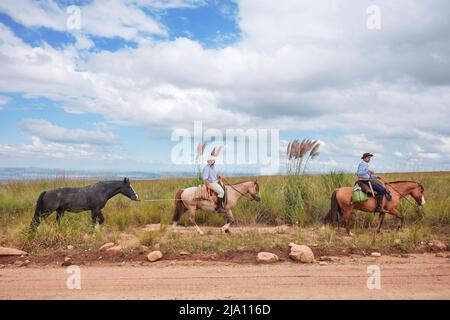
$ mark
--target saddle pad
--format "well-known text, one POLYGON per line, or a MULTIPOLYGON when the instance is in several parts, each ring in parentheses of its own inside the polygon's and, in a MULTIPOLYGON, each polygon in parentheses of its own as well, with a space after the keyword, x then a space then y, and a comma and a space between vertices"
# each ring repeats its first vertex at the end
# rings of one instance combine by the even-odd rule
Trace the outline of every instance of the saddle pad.
POLYGON ((195 191, 194 200, 211 200, 211 196, 209 194, 207 189, 205 185, 199 185, 195 191))
POLYGON ((362 190, 360 186, 359 185, 355 185, 353 188, 352 193, 352 203, 357 203, 366 201, 369 199, 368 195, 364 192, 362 190))

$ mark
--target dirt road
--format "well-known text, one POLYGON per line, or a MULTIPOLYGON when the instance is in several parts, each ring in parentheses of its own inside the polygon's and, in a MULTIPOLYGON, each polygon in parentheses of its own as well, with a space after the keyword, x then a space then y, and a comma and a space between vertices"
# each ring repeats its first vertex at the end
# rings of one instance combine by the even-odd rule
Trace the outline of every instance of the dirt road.
POLYGON ((323 266, 317 265, 304 265, 288 262, 269 265, 204 263, 200 262, 171 262, 163 261, 147 266, 118 265, 102 266, 81 266, 81 290, 67 290, 67 277, 66 268, 41 267, 7 268, 0 270, 0 299, 450 299, 450 259, 435 257, 432 253, 422 255, 412 255, 408 258, 396 258, 392 257, 351 259, 349 258, 323 266), (367 289, 367 265, 379 265, 381 273, 381 290, 371 290, 367 289))

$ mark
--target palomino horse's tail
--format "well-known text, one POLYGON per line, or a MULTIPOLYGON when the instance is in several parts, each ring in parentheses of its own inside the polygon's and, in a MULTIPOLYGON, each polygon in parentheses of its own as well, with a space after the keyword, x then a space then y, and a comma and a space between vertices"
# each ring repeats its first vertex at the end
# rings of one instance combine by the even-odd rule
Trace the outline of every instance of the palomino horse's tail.
POLYGON ((178 222, 183 214, 187 209, 182 200, 181 201, 181 196, 184 191, 184 189, 179 189, 176 194, 174 202, 174 209, 173 222, 178 222))
POLYGON ((43 199, 46 193, 46 191, 45 191, 41 193, 36 203, 35 213, 34 215, 30 226, 32 230, 36 228, 39 225, 43 209, 44 209, 44 203, 43 199))
POLYGON ((337 191, 339 190, 335 190, 332 195, 331 198, 331 207, 329 211, 323 220, 323 223, 326 224, 328 223, 333 224, 337 223, 339 226, 339 218, 342 214, 342 213, 341 209, 337 200, 337 191))

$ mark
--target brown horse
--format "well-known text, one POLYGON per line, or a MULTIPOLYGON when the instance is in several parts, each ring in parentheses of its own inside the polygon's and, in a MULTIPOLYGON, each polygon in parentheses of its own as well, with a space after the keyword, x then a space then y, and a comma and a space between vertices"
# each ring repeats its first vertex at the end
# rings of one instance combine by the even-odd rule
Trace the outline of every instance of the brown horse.
MULTIPOLYGON (((179 189, 175 197, 175 206, 173 220, 173 230, 175 231, 176 227, 184 212, 189 211, 189 217, 190 221, 194 226, 198 233, 203 234, 203 232, 195 222, 195 214, 198 209, 211 212, 215 211, 216 205, 212 200, 195 199, 197 187, 192 187, 185 189, 179 189)), ((239 199, 248 195, 254 200, 258 202, 261 201, 259 185, 256 179, 253 181, 249 181, 225 185, 227 196, 226 204, 224 206, 227 217, 227 223, 222 228, 223 232, 230 233, 229 227, 234 221, 232 210, 236 205, 239 199)))
MULTIPOLYGON (((349 224, 353 209, 368 212, 375 212, 376 208, 376 201, 374 198, 370 198, 366 201, 358 203, 352 203, 352 188, 347 187, 345 188, 341 188, 334 191, 331 198, 331 208, 330 210, 324 219, 324 223, 329 223, 333 224, 337 223, 339 228, 339 215, 343 218, 344 225, 348 234, 351 235, 349 224)), ((413 197, 417 204, 421 206, 425 204, 424 192, 424 188, 421 183, 409 181, 398 181, 396 182, 386 183, 386 187, 391 191, 392 196, 392 200, 388 202, 385 198, 383 205, 390 214, 398 218, 400 222, 397 228, 399 230, 403 227, 404 221, 404 215, 396 209, 400 203, 401 199, 409 195, 413 197)), ((385 213, 380 213, 378 223, 377 232, 380 232, 381 227, 385 217, 385 213)))

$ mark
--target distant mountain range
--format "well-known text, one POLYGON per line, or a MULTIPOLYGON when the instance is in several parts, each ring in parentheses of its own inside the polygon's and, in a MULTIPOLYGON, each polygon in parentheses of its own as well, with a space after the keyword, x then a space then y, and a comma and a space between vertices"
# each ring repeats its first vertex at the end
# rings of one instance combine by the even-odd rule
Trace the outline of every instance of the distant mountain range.
MULTIPOLYGON (((107 180, 120 179, 124 177, 128 177, 132 179, 144 180, 170 178, 189 178, 194 176, 194 172, 192 171, 153 172, 137 171, 117 171, 113 172, 103 171, 66 170, 60 169, 40 168, 36 168, 0 168, 0 181, 23 180, 49 180, 63 178, 78 180, 107 180)), ((226 174, 229 176, 243 176, 254 175, 248 172, 236 172, 232 174, 226 174)))

